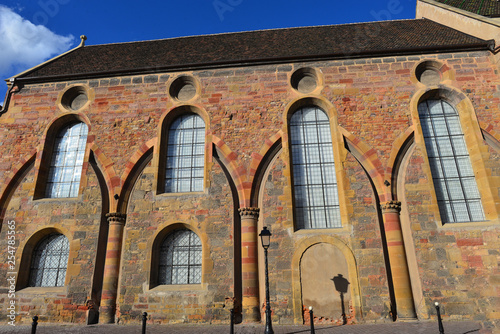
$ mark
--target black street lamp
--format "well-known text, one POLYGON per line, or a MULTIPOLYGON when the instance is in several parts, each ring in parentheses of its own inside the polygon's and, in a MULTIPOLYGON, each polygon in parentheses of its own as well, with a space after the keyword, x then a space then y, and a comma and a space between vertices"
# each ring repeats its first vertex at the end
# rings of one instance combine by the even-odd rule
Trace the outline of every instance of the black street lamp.
POLYGON ((269 286, 268 267, 268 249, 270 245, 270 238, 272 234, 267 228, 268 227, 263 227, 263 229, 259 235, 261 237, 262 247, 264 248, 265 260, 265 274, 266 296, 266 317, 265 334, 274 334, 272 326, 271 314, 269 286))

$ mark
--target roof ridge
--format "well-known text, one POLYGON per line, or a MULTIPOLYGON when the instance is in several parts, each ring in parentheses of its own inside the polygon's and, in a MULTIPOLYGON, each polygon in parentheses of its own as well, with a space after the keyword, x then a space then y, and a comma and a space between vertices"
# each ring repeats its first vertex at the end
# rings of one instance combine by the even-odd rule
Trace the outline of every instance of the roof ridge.
POLYGON ((379 21, 363 22, 357 22, 337 24, 323 25, 302 26, 298 27, 288 27, 274 28, 255 30, 249 30, 234 32, 224 32, 218 33, 204 34, 185 36, 170 37, 166 38, 154 39, 139 41, 131 41, 123 42, 107 43, 91 45, 85 45, 86 48, 93 47, 104 46, 121 45, 137 43, 143 43, 164 41, 168 40, 177 39, 184 39, 200 37, 205 37, 225 35, 232 35, 250 33, 255 33, 269 31, 294 30, 327 27, 332 27, 353 25, 370 24, 390 22, 405 21, 418 21, 427 20, 424 18, 420 18, 418 19, 413 18, 409 19, 400 19, 379 21))

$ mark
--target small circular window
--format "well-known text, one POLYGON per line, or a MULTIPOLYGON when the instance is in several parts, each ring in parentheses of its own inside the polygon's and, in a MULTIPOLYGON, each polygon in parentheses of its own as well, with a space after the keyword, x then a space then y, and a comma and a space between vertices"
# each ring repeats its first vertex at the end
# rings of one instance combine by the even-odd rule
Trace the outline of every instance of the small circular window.
POLYGON ((426 85, 434 85, 439 83, 441 79, 438 71, 434 69, 426 69, 421 73, 419 81, 422 83, 426 85))
POLYGON ((169 90, 169 94, 174 98, 181 101, 187 101, 191 99, 196 96, 197 92, 197 86, 196 82, 194 78, 189 76, 181 76, 173 81, 171 85, 169 90))
POLYGON ((415 75, 418 81, 425 85, 429 86, 432 85, 436 85, 440 83, 442 79, 442 75, 440 71, 442 64, 436 61, 424 61, 417 66, 415 70, 415 75))
POLYGON ((298 91, 302 93, 309 93, 313 91, 317 88, 319 84, 318 82, 318 78, 317 74, 315 70, 311 68, 301 68, 296 71, 292 74, 290 83, 293 88, 298 91))
POLYGON ((61 103, 66 109, 74 111, 81 109, 88 102, 88 98, 87 93, 84 87, 78 86, 77 87, 73 87, 67 90, 64 94, 61 100, 61 103))

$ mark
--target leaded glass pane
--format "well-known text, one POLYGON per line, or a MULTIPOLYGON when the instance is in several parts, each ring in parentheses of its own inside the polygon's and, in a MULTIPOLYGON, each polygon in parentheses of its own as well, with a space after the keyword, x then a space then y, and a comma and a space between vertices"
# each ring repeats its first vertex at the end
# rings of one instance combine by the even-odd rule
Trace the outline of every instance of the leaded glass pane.
POLYGON ((201 241, 195 233, 189 230, 176 230, 167 236, 163 242, 160 250, 159 269, 158 271, 159 275, 158 284, 194 284, 201 283, 201 274, 202 252, 201 241))
POLYGON ((63 286, 65 278, 69 253, 69 244, 68 240, 64 235, 58 234, 51 234, 40 241, 33 252, 32 262, 30 272, 29 286, 36 287, 50 287, 63 286))
POLYGON ((443 201, 449 200, 448 191, 444 179, 434 179, 434 183, 436 195, 439 201, 440 200, 445 200, 443 201))
POLYGON ((307 148, 307 159, 308 163, 313 164, 319 164, 321 160, 320 155, 320 147, 317 145, 309 145, 307 148))
POLYGON ((468 153, 463 137, 456 137, 456 136, 451 138, 455 152, 456 155, 461 155, 468 156, 468 153))
POLYGON ((453 157, 453 151, 451 143, 450 138, 446 137, 437 137, 436 139, 438 148, 438 152, 440 157, 453 157))
POLYGON ((61 130, 55 140, 54 149, 49 170, 46 192, 46 196, 51 198, 74 197, 78 196, 78 190, 80 182, 83 162, 88 131, 87 125, 83 123, 76 123, 66 127, 61 130))
POLYGON ((431 170, 432 176, 433 174, 434 179, 440 179, 444 178, 444 174, 442 168, 442 166, 439 160, 439 159, 429 157, 429 162, 431 170))
POLYGON ((457 157, 457 159, 456 159, 459 170, 460 173, 462 177, 465 177, 470 176, 474 177, 474 175, 470 161, 468 156, 464 157, 457 157))
POLYGON ((330 144, 326 144, 328 145, 320 145, 320 153, 322 162, 326 164, 327 163, 331 163, 333 167, 334 160, 333 153, 333 151, 330 144))
POLYGON ((446 223, 476 221, 484 220, 484 214, 478 189, 460 123, 457 111, 449 103, 439 100, 429 100, 419 104, 418 109, 429 161, 442 221, 446 223))
POLYGON ((338 198, 336 176, 335 172, 330 124, 327 115, 319 108, 312 106, 299 109, 292 116, 290 122, 290 130, 295 206, 295 217, 297 229, 324 228, 341 227, 339 203, 338 198))
POLYGON ((446 120, 448 126, 449 134, 453 136, 456 135, 461 136, 462 134, 461 126, 458 117, 447 117, 446 120))
POLYGON ((465 222, 469 221, 469 211, 467 205, 465 201, 455 201, 453 202, 452 203, 454 212, 457 222, 465 222))
MULTIPOLYGON (((425 144, 426 142, 427 152, 429 157, 438 157, 440 156, 438 146, 435 139, 431 137, 428 139, 426 139, 425 144)), ((426 138, 428 137, 423 137, 426 138)))
POLYGON ((470 200, 468 201, 468 205, 473 216, 479 216, 484 215, 483 210, 482 204, 480 200, 480 199, 478 200, 470 200))
POLYGON ((465 198, 470 199, 476 199, 480 197, 480 195, 474 178, 466 178, 462 180, 462 182, 465 194, 465 198))
POLYGON ((199 178, 203 179, 203 175, 204 169, 202 168, 195 168, 197 169, 193 169, 193 177, 198 178, 199 178))
POLYGON ((447 131, 447 126, 444 118, 432 118, 432 121, 434 129, 433 129, 434 134, 440 134, 447 133, 443 131, 447 131))
POLYGON ((457 168, 455 159, 451 158, 442 158, 441 161, 442 168, 444 172, 446 178, 458 178, 459 176, 458 170, 457 168))
POLYGON ((205 125, 203 119, 199 116, 195 114, 187 114, 179 117, 173 121, 170 127, 168 136, 165 181, 165 192, 175 193, 176 192, 194 192, 203 190, 203 180, 193 179, 193 177, 203 177, 204 161, 205 131, 205 125))

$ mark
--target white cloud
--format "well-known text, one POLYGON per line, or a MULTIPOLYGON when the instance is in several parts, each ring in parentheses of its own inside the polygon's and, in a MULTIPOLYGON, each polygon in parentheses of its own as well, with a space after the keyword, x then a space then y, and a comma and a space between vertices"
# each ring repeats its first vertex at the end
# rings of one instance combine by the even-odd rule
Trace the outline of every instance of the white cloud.
POLYGON ((0 78, 5 79, 43 62, 51 57, 66 51, 72 46, 74 39, 73 35, 65 36, 58 35, 41 25, 36 25, 25 19, 7 7, 0 5, 0 78))

